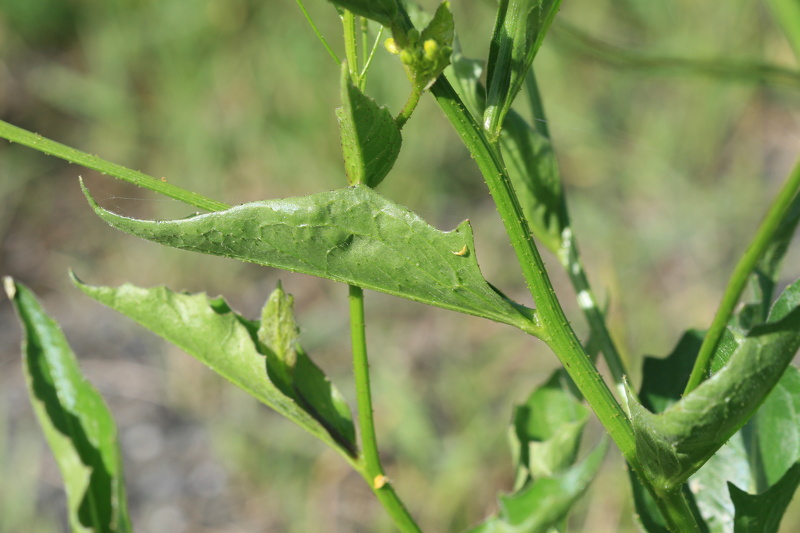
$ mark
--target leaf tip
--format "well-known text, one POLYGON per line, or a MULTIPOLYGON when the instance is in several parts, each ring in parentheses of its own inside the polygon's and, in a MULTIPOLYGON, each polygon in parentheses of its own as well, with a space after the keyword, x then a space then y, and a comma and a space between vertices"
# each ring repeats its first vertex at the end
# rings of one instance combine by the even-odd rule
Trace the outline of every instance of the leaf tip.
POLYGON ((10 276, 3 276, 3 285, 5 292, 9 299, 13 301, 15 298, 17 290, 15 280, 10 276))

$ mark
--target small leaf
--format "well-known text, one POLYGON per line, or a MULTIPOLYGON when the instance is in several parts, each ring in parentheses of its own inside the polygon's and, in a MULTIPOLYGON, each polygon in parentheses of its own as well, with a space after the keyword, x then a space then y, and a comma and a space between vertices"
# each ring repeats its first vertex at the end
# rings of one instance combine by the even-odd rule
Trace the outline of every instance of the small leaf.
POLYGON ((267 373, 272 382, 287 396, 293 399, 308 413, 325 427, 333 438, 344 445, 352 454, 356 453, 355 432, 349 407, 339 392, 329 381, 323 372, 311 360, 299 344, 299 328, 295 320, 293 309, 294 300, 292 296, 285 293, 280 285, 273 291, 263 309, 257 336, 267 350, 267 373))
POLYGON ((351 11, 357 15, 368 18, 388 27, 392 27, 395 23, 399 15, 398 0, 328 0, 339 8, 351 11))
POLYGON ((740 489, 733 484, 729 484, 730 496, 735 508, 734 533, 777 533, 782 518, 800 482, 800 462, 793 465, 779 481, 762 494, 752 495, 740 489))
POLYGON ((342 64, 341 89, 342 107, 337 109, 336 113, 339 123, 346 172, 349 184, 363 183, 372 188, 377 187, 392 168, 400 152, 402 140, 399 127, 387 108, 381 107, 372 99, 364 94, 357 86, 353 84, 348 72, 347 65, 342 64))
POLYGON ((517 489, 532 478, 551 476, 575 463, 583 429, 588 419, 589 411, 571 392, 565 380, 569 379, 563 371, 556 371, 546 382, 532 393, 526 402, 515 409, 511 435, 517 469, 517 489))
POLYGON ((603 441, 595 447, 583 461, 550 477, 538 478, 518 492, 500 498, 500 509, 498 516, 473 529, 468 533, 546 533, 564 519, 577 500, 583 494, 601 466, 603 457, 607 449, 607 440, 603 441))
POLYGON ((25 336, 22 349, 29 394, 37 417, 63 476, 67 495, 70 526, 75 533, 91 532, 96 533, 131 532, 131 526, 127 510, 122 460, 113 419, 101 396, 82 374, 76 359, 59 327, 44 311, 30 289, 5 277, 4 285, 16 308, 25 336))
POLYGON ((487 108, 484 115, 484 128, 494 135, 498 135, 508 112, 524 81, 528 70, 561 4, 561 0, 500 0, 489 56, 487 79, 487 108))
POLYGON ((118 216, 100 208, 86 191, 87 197, 96 213, 114 227, 149 240, 177 248, 226 257, 318 276, 509 324, 532 333, 539 333, 533 321, 533 311, 511 302, 490 286, 482 276, 474 252, 459 257, 451 252, 463 249, 475 250, 469 222, 462 223, 455 231, 441 232, 430 226, 409 210, 392 202, 363 184, 353 187, 301 197, 245 204, 228 210, 172 221, 143 221, 118 216))
POLYGON ((222 298, 209 299, 205 294, 180 294, 163 287, 145 289, 126 284, 117 288, 88 286, 73 277, 75 285, 91 298, 127 316, 188 353, 243 390, 291 420, 351 460, 358 455, 351 415, 340 395, 294 341, 289 341, 295 349, 296 359, 291 378, 285 378, 280 387, 271 381, 267 369, 286 363, 286 354, 279 356, 259 340, 259 332, 278 351, 292 335, 285 330, 295 327, 293 318, 288 323, 286 301, 273 305, 281 296, 275 297, 262 317, 283 322, 273 326, 250 321, 233 312, 222 298))
POLYGON ((670 490, 684 482, 693 473, 748 420, 783 374, 800 345, 800 306, 788 311, 786 302, 794 301, 800 291, 800 282, 796 282, 784 292, 774 306, 767 323, 754 328, 737 342, 729 361, 717 372, 697 388, 660 414, 654 414, 629 397, 633 425, 637 443, 637 452, 650 480, 657 490, 670 490))

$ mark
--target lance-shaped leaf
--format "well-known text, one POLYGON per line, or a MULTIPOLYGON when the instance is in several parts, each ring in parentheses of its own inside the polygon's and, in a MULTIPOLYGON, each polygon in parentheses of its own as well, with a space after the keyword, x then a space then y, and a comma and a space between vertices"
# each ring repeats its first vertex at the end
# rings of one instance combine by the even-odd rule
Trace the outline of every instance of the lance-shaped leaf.
POLYGON ((116 215, 99 207, 86 190, 87 197, 96 213, 114 227, 149 240, 177 248, 227 257, 326 278, 506 323, 535 334, 538 330, 533 321, 533 311, 509 301, 486 282, 481 273, 476 259, 471 228, 467 220, 452 232, 442 232, 433 228, 411 211, 390 201, 363 184, 353 187, 306 196, 245 204, 228 210, 172 221, 142 221, 116 215))
POLYGON ((484 128, 493 135, 498 135, 508 112, 525 79, 528 70, 561 4, 561 0, 500 0, 489 56, 487 79, 487 108, 484 115, 484 128))
POLYGON ((399 0, 328 0, 339 8, 348 10, 353 12, 354 14, 368 18, 388 27, 392 27, 395 23, 399 14, 398 3, 399 0))
POLYGON ((69 523, 75 533, 94 533, 131 532, 131 526, 127 511, 122 460, 113 419, 101 396, 82 374, 76 359, 57 323, 46 314, 30 290, 9 278, 3 278, 6 292, 14 304, 25 333, 22 350, 29 395, 38 419, 64 479, 68 503, 69 523))
POLYGON ((352 82, 346 64, 342 64, 341 89, 342 107, 336 110, 340 131, 347 178, 350 185, 361 183, 373 188, 379 184, 392 168, 400 152, 402 141, 400 130, 396 122, 386 107, 381 107, 371 98, 367 96, 352 82))
POLYGON ((800 290, 800 281, 785 290, 774 306, 766 324, 756 326, 743 337, 736 339, 736 346, 727 364, 692 392, 659 414, 654 414, 633 399, 629 398, 639 458, 656 490, 670 490, 684 482, 750 418, 770 391, 780 379, 800 345, 800 307, 786 304, 795 301, 800 290))
POLYGON ((549 477, 538 478, 519 491, 500 498, 500 509, 498 516, 473 529, 468 533, 546 533, 565 518, 577 499, 583 494, 601 466, 603 457, 607 448, 607 441, 604 440, 592 450, 588 456, 579 463, 549 477))
POLYGON ((164 287, 140 288, 128 283, 116 288, 88 286, 73 276, 73 281, 78 288, 90 297, 130 318, 183 350, 229 381, 286 417, 341 453, 348 461, 356 457, 357 449, 351 415, 344 401, 322 372, 298 346, 295 339, 287 343, 295 348, 291 372, 286 372, 287 354, 281 353, 288 344, 275 341, 276 336, 288 339, 296 325, 287 316, 286 297, 280 289, 270 298, 262 315, 262 323, 251 321, 234 312, 222 298, 209 299, 204 293, 193 294, 177 293, 164 287), (280 369, 279 387, 272 379, 276 374, 275 369, 280 369), (269 341, 269 346, 260 340, 260 336, 269 341))

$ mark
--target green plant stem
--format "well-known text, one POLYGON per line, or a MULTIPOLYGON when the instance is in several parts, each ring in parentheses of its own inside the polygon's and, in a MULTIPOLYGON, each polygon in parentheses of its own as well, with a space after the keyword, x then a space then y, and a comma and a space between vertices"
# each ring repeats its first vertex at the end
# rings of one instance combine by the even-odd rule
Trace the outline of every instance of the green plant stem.
POLYGON ((122 180, 207 211, 218 211, 228 209, 230 206, 147 175, 107 161, 95 156, 59 143, 0 120, 0 137, 19 144, 23 145, 99 172, 122 180))
POLYGON ((319 40, 328 53, 333 58, 337 65, 341 65, 341 61, 336 54, 332 49, 314 22, 301 0, 296 0, 297 3, 306 19, 319 40))
POLYGON ((422 91, 416 87, 412 87, 412 92, 403 108, 398 115, 395 120, 399 128, 402 128, 411 116, 416 108, 422 95, 422 91))
POLYGON ((708 377, 712 357, 729 322, 735 308, 750 277, 771 241, 775 232, 789 210, 793 200, 800 189, 800 163, 795 168, 784 184, 770 207, 755 236, 736 266, 724 293, 722 300, 710 327, 704 339, 684 393, 688 394, 708 377))
POLYGON ((637 472, 643 484, 658 502, 670 529, 676 533, 700 531, 684 499, 665 498, 657 493, 646 476, 636 453, 636 443, 631 423, 578 340, 558 300, 500 156, 498 147, 488 140, 483 130, 470 115, 445 76, 440 76, 431 90, 445 114, 452 123, 482 172, 509 236, 535 304, 543 333, 542 338, 554 352, 630 465, 637 472))
POLYGON ((349 70, 354 83, 361 88, 361 79, 359 73, 359 65, 357 49, 357 42, 356 19, 354 14, 348 10, 344 10, 342 19, 345 48, 345 54, 349 70))
POLYGON ((625 406, 627 403, 627 393, 635 397, 635 393, 631 388, 626 393, 625 384, 626 368, 621 356, 608 330, 604 314, 599 307, 580 258, 577 244, 569 227, 564 233, 563 244, 558 256, 571 281, 577 296, 578 303, 589 325, 592 336, 605 359, 619 396, 625 406))
POLYGON ((432 92, 445 113, 451 121, 480 168, 499 211, 522 269, 528 287, 534 300, 543 331, 542 339, 553 349, 618 446, 629 460, 635 461, 635 446, 632 427, 625 414, 587 356, 569 323, 557 298, 517 198, 504 167, 497 148, 488 141, 481 128, 468 113, 450 84, 443 75, 432 87, 432 92))
POLYGON ((666 522, 669 530, 675 533, 700 533, 701 530, 680 486, 675 490, 664 494, 660 497, 656 499, 656 503, 666 522))
POLYGON ((363 289, 350 285, 349 294, 353 363, 357 400, 358 423, 361 440, 362 466, 360 472, 372 489, 378 499, 400 530, 406 533, 421 533, 420 529, 394 490, 391 482, 385 475, 380 460, 374 426, 365 329, 363 289))

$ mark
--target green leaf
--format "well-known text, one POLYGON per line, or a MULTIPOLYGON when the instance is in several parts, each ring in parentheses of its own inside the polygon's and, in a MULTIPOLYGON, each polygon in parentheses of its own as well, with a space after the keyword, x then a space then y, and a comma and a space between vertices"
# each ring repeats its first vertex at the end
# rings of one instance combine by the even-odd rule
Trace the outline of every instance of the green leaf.
POLYGON ((511 302, 490 286, 483 278, 476 259, 471 228, 467 221, 452 232, 442 232, 433 228, 409 210, 392 202, 362 184, 353 187, 301 197, 250 203, 227 210, 174 221, 142 221, 116 215, 100 208, 86 191, 87 197, 96 213, 114 227, 149 240, 177 248, 226 257, 318 276, 509 324, 532 333, 538 333, 531 310, 511 302))
POLYGON ((583 430, 589 416, 589 411, 570 391, 567 375, 562 371, 556 371, 543 385, 534 390, 525 403, 515 408, 511 436, 517 471, 517 480, 515 487, 520 488, 532 478, 551 476, 575 463, 583 430))
POLYGON ((262 316, 262 323, 252 322, 233 312, 222 298, 209 299, 205 294, 180 294, 163 287, 146 289, 127 284, 117 288, 88 286, 73 277, 75 285, 88 296, 127 316, 188 353, 243 390, 280 413, 338 451, 351 462, 358 454, 351 416, 339 394, 322 373, 297 345, 290 330, 295 327, 294 320, 286 317, 292 308, 280 290, 271 297, 262 316), (284 372, 278 387, 270 378, 275 375, 267 369, 285 368, 288 357, 286 353, 276 354, 290 345, 295 349, 293 373, 284 372), (263 320, 280 322, 276 324, 264 324, 263 320), (264 338, 270 346, 266 346, 258 337, 264 338))
POLYGON ((396 122, 386 107, 381 107, 371 98, 365 95, 352 81, 346 64, 343 63, 341 79, 342 107, 335 110, 339 124, 347 177, 350 185, 363 183, 372 188, 376 187, 384 178, 392 168, 400 152, 402 141, 400 130, 396 122))
POLYGON ((800 462, 793 465, 779 481, 762 494, 752 495, 729 483, 730 496, 735 507, 734 533, 776 533, 779 529, 780 522, 800 482, 800 462))
POLYGON ((769 0, 767 2, 773 13, 774 18, 783 31, 794 51, 796 58, 800 60, 800 3, 796 0, 769 0))
POLYGON ((484 68, 484 61, 466 58, 462 53, 459 43, 458 38, 455 38, 451 58, 451 63, 445 70, 445 74, 475 120, 479 123, 484 113, 486 98, 485 89, 480 81, 484 68))
POLYGON ((416 91, 421 92, 427 90, 450 63, 450 57, 453 49, 454 31, 454 23, 449 1, 445 0, 438 7, 431 21, 421 34, 414 30, 405 33, 398 31, 393 32, 394 37, 387 41, 387 49, 400 57, 407 75, 416 91))
POLYGON ((392 27, 395 23, 399 15, 398 0, 328 0, 339 8, 351 11, 357 15, 368 18, 388 27, 392 27))
POLYGON ((561 4, 561 0, 500 0, 489 54, 487 82, 487 108, 484 115, 484 128, 493 135, 497 136, 504 122, 505 117, 523 84, 528 70, 561 4))
POLYGON ((756 463, 758 470, 758 486, 762 490, 776 483, 800 458, 800 370, 791 365, 765 401, 752 421, 753 431, 756 435, 759 459, 756 463))
POLYGON ((131 526, 127 511, 122 460, 113 419, 101 396, 82 374, 75 357, 58 325, 44 311, 30 290, 9 278, 3 278, 6 292, 15 305, 25 336, 22 347, 24 366, 30 398, 35 412, 64 479, 68 503, 69 520, 72 531, 97 533, 130 532, 131 526))
POLYGON ((257 336, 266 349, 268 377, 287 396, 295 400, 303 409, 324 426, 335 440, 345 446, 349 453, 356 454, 355 433, 351 412, 345 400, 320 369, 311 360, 299 344, 299 328, 295 320, 293 309, 294 300, 292 296, 285 293, 280 284, 270 296, 263 309, 257 336))
POLYGON ((578 498, 583 494, 601 466, 603 457, 607 449, 607 441, 603 440, 583 461, 550 477, 538 478, 518 492, 500 498, 500 509, 498 516, 473 529, 468 533, 546 533, 564 519, 578 498))
POLYGON ((730 359, 720 370, 689 394, 659 414, 654 414, 629 397, 632 420, 637 443, 637 453, 648 477, 657 490, 670 490, 682 483, 699 468, 748 420, 781 377, 800 345, 800 307, 788 308, 787 302, 795 301, 800 290, 800 282, 796 282, 784 292, 774 306, 767 323, 755 327, 744 336, 737 339, 730 359))
POLYGON ((525 215, 536 238, 555 254, 562 248, 562 236, 569 223, 559 168, 550 140, 538 130, 533 128, 518 114, 511 110, 506 117, 504 126, 501 132, 500 143, 504 160, 507 164, 508 173, 519 199, 525 215))

